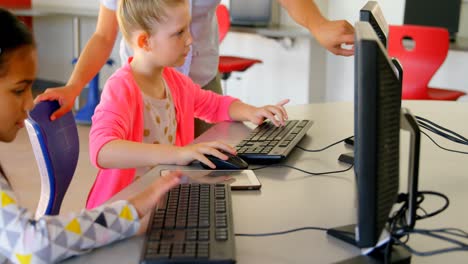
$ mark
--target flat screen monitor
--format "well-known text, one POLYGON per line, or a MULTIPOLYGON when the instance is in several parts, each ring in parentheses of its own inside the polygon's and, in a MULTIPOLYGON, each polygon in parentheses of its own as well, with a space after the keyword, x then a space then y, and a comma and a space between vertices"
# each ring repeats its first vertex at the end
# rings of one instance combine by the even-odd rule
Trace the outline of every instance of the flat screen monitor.
MULTIPOLYGON (((399 189, 400 133, 401 99, 401 87, 402 83, 399 77, 401 73, 397 63, 389 58, 385 48, 369 22, 357 22, 355 26, 355 84, 354 121, 356 143, 354 147, 354 169, 356 178, 357 194, 357 224, 329 230, 328 234, 350 243, 360 248, 369 248, 376 247, 379 240, 388 228, 388 222, 394 205, 397 201, 399 189)), ((400 253, 400 257, 407 259, 407 255, 400 253)))
POLYGON ((360 21, 362 21, 370 23, 380 40, 385 47, 387 46, 387 40, 389 28, 388 24, 379 5, 377 1, 368 1, 360 11, 360 21))
POLYGON ((272 11, 272 0, 230 0, 230 5, 229 5, 231 24, 234 26, 267 26, 270 24, 272 11))
POLYGON ((457 33, 459 29, 460 15, 462 8, 462 0, 456 0, 442 1, 440 0, 407 0, 405 4, 404 19, 404 24, 423 25, 427 26, 444 27, 450 32, 450 40, 454 41, 457 33))
POLYGON ((401 82, 398 75, 398 71, 388 56, 384 47, 371 27, 369 23, 357 22, 356 28, 355 87, 355 138, 357 143, 354 148, 355 167, 358 195, 358 218, 356 232, 356 242, 359 247, 371 247, 375 245, 386 225, 392 208, 397 199, 399 188, 399 149, 401 94, 401 82))

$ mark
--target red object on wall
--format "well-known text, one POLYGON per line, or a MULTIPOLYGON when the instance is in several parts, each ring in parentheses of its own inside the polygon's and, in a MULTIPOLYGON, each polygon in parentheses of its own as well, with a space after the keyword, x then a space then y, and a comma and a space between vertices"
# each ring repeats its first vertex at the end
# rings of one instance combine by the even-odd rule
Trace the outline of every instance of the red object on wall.
MULTIPOLYGON (((0 7, 6 8, 9 9, 28 9, 32 7, 32 0, 0 0, 0 7)), ((20 18, 32 31, 32 17, 19 16, 19 20, 20 18)))

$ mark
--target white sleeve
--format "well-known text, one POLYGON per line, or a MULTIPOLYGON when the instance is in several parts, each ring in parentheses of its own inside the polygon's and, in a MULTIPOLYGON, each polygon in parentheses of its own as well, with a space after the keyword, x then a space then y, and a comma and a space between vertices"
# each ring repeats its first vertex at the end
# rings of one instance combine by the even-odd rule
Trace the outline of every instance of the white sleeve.
POLYGON ((117 1, 119 0, 100 0, 100 3, 107 8, 111 10, 114 10, 114 12, 117 8, 117 1))

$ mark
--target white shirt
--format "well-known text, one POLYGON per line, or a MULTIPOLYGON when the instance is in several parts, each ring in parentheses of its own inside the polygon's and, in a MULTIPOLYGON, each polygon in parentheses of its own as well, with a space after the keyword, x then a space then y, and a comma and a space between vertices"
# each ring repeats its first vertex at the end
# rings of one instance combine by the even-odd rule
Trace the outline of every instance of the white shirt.
MULTIPOLYGON (((194 82, 202 86, 206 85, 210 81, 215 77, 218 71, 219 55, 218 30, 218 25, 215 13, 217 6, 222 0, 189 0, 191 8, 192 22, 190 28, 192 34, 193 42, 191 50, 186 59, 185 64, 177 69, 182 73, 189 76, 194 82)), ((133 52, 127 43, 122 39, 120 43, 120 56, 122 64, 127 62, 128 58, 133 52)), ((117 0, 100 0, 102 5, 111 10, 117 10, 117 0)))

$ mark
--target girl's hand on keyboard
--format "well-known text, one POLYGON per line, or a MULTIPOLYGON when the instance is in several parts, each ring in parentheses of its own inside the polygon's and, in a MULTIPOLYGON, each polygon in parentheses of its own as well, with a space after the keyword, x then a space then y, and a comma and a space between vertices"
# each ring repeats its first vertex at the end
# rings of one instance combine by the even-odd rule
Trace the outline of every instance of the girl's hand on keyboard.
POLYGON ((287 119, 288 119, 287 112, 283 106, 291 100, 285 99, 274 105, 268 105, 261 107, 255 107, 255 110, 251 114, 248 120, 257 125, 259 125, 265 121, 265 119, 269 119, 276 126, 284 126, 287 119))

